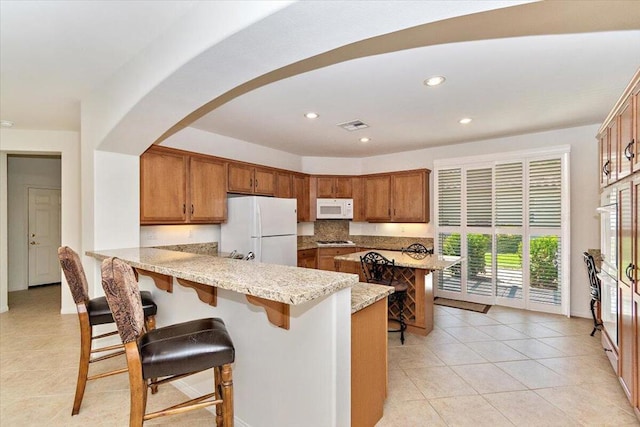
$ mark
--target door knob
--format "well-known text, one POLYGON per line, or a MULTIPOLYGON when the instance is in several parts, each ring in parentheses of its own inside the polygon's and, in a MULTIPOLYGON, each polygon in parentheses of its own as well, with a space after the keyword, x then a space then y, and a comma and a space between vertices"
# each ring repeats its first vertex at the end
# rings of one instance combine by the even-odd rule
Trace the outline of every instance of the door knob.
POLYGON ((30 241, 30 243, 28 244, 32 245, 36 245, 38 244, 34 241, 30 241))

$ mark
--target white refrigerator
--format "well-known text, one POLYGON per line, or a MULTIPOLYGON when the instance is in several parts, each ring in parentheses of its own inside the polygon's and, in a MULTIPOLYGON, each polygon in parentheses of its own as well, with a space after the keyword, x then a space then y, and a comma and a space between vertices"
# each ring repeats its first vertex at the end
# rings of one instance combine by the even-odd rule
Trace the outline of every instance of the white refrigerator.
POLYGON ((221 226, 221 251, 230 253, 235 251, 246 256, 250 251, 255 255, 254 261, 259 262, 295 266, 297 265, 297 199, 290 199, 256 196, 246 196, 228 198, 228 221, 221 226))

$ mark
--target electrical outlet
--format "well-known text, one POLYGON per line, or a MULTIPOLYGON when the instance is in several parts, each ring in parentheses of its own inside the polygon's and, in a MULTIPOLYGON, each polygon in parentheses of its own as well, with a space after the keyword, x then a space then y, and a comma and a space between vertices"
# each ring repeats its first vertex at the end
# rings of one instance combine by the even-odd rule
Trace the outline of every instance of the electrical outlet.
POLYGON ((157 238, 157 233, 154 231, 150 231, 149 233, 148 231, 147 238, 150 240, 156 240, 157 238))
POLYGON ((401 233, 405 233, 405 228, 406 227, 402 226, 400 228, 401 233))
POLYGON ((193 231, 194 230, 190 229, 188 231, 188 238, 192 238, 193 236, 193 231))

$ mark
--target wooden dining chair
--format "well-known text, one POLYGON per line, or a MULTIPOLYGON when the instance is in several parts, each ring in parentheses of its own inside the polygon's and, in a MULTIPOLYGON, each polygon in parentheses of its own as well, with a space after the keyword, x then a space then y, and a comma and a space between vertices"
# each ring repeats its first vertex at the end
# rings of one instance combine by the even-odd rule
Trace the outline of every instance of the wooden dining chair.
POLYGON ((389 332, 400 332, 401 345, 405 342, 404 333, 407 327, 405 320, 404 311, 405 301, 407 297, 408 284, 395 280, 395 261, 390 260, 379 253, 371 251, 360 257, 362 271, 366 281, 372 283, 394 287, 394 293, 389 296, 389 306, 397 301, 398 307, 398 317, 388 319, 399 323, 399 328, 387 330, 389 332))
MULTIPOLYGON (((102 378, 113 375, 126 372, 126 368, 108 371, 89 376, 89 366, 94 363, 106 360, 124 354, 124 348, 121 344, 92 348, 94 340, 98 340, 118 334, 117 330, 98 335, 93 337, 93 326, 113 323, 114 320, 105 297, 89 298, 88 289, 88 284, 84 270, 78 254, 67 246, 63 246, 58 249, 58 256, 61 267, 66 279, 76 306, 79 319, 81 344, 77 382, 73 406, 72 415, 78 415, 81 406, 87 381, 102 378)), ((142 291, 141 296, 145 323, 148 329, 153 329, 155 325, 155 318, 157 307, 153 300, 150 292, 142 291)))
POLYGON ((128 367, 130 386, 130 427, 141 427, 145 421, 168 415, 172 415, 216 405, 216 422, 219 427, 233 427, 233 401, 232 364, 235 358, 235 350, 231 339, 222 320, 218 318, 204 318, 155 329, 149 331, 145 327, 139 290, 132 268, 122 260, 115 258, 106 258, 102 264, 102 282, 106 297, 115 319, 121 339, 124 344, 128 367), (201 396, 152 413, 146 413, 147 395, 147 388, 185 377, 213 368, 213 379, 214 391, 201 396))

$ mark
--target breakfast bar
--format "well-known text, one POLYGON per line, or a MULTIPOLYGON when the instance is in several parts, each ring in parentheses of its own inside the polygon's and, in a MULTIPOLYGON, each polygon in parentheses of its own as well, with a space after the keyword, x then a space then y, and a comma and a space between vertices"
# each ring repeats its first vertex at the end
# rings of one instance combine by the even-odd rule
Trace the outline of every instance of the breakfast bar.
MULTIPOLYGON (((224 257, 153 248, 126 248, 121 249, 90 251, 85 254, 99 261, 109 257, 118 257, 133 267, 139 275, 141 289, 151 290, 158 305, 157 325, 161 326, 202 317, 221 317, 225 322, 236 347, 236 360, 234 366, 234 397, 236 421, 239 425, 264 426, 325 426, 366 425, 352 420, 352 397, 370 405, 365 415, 372 412, 381 416, 386 390, 386 321, 374 330, 369 319, 379 319, 386 313, 387 297, 393 288, 358 283, 357 275, 246 261, 224 257), (352 371, 353 358, 368 354, 369 360, 355 361, 358 366, 375 366, 377 382, 376 388, 361 380, 369 371, 352 371)), ((187 395, 194 396, 210 387, 210 376, 204 375, 193 380, 179 382, 176 386, 187 395)))

